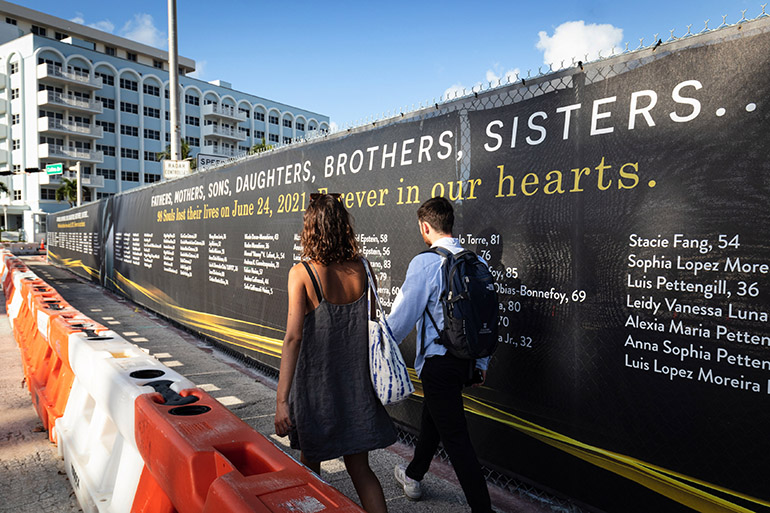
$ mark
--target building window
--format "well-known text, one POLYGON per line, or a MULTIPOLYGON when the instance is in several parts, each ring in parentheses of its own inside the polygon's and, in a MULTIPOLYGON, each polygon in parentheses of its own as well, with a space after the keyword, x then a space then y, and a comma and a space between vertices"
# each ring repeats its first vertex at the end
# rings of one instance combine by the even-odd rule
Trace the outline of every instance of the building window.
POLYGON ((22 195, 21 190, 14 190, 13 193, 13 199, 14 201, 18 201, 22 200, 22 195))
POLYGON ((147 139, 160 140, 160 131, 149 129, 144 129, 144 138, 147 139))
POLYGON ((200 147, 200 139, 196 137, 192 137, 188 136, 186 138, 187 145, 190 146, 200 147))
POLYGON ((166 111, 165 114, 165 120, 168 121, 170 120, 170 115, 169 111, 166 111))
POLYGON ((15 88, 11 90, 11 100, 18 99, 20 95, 20 90, 19 88, 15 88))
POLYGON ((247 119, 250 118, 250 111, 247 109, 243 108, 239 108, 238 111, 246 116, 247 119))
POLYGON ((128 79, 120 78, 120 88, 121 88, 133 91, 137 91, 138 89, 138 83, 135 81, 128 79))
POLYGON ((158 154, 157 152, 149 151, 144 151, 144 160, 149 161, 157 161, 158 159, 158 154))
POLYGON ((115 56, 116 54, 116 48, 114 47, 109 46, 105 46, 105 54, 111 56, 115 56))
POLYGON ((134 114, 138 114, 138 105, 133 103, 127 102, 120 102, 120 111, 134 114))
POLYGON ((21 173, 21 166, 17 164, 12 166, 12 172, 15 173, 21 173))
POLYGON ((246 152, 250 151, 250 148, 248 147, 239 146, 238 149, 243 152, 246 152))
POLYGON ((265 138, 265 132, 263 131, 255 130, 254 134, 257 139, 261 140, 265 138))
POLYGON ((299 131, 303 131, 305 130, 305 126, 304 123, 297 122, 296 125, 296 129, 299 131))
POLYGON ((96 173, 98 176, 102 176, 106 179, 116 180, 116 170, 112 169, 98 168, 96 169, 96 173))
POLYGON ((132 52, 126 52, 126 59, 130 61, 137 62, 137 54, 132 52))
POLYGON ((10 74, 13 74, 18 73, 19 69, 19 64, 18 62, 14 62, 10 64, 10 74))
POLYGON ((144 115, 148 117, 158 118, 159 120, 160 116, 160 110, 155 108, 145 106, 143 110, 144 110, 144 115))
POLYGON ((96 101, 102 102, 103 108, 108 109, 115 109, 115 104, 114 99, 97 96, 95 97, 96 101))
POLYGON ((47 32, 45 28, 34 25, 31 26, 31 31, 33 34, 45 37, 47 32))
POLYGON ((291 119, 284 119, 283 122, 283 126, 288 128, 292 128, 292 123, 291 119))
POLYGON ((15 139, 13 140, 12 141, 12 150, 16 150, 20 149, 20 140, 16 139, 15 139))
POLYGON ((39 143, 42 144, 47 144, 59 146, 63 146, 64 144, 64 140, 60 138, 48 137, 40 135, 39 139, 39 143))
POLYGON ((114 196, 115 193, 97 192, 96 199, 97 197, 97 200, 110 198, 110 197, 114 196))
POLYGON ((279 142, 279 136, 276 134, 269 134, 269 141, 272 142, 279 142))
POLYGON ((153 67, 159 69, 163 70, 163 61, 157 60, 153 60, 153 67))
POLYGON ((165 134, 165 142, 168 143, 170 142, 170 135, 167 131, 165 134))
POLYGON ((270 115, 269 118, 269 123, 277 125, 279 124, 279 118, 276 116, 270 115))
POLYGON ((187 94, 185 94, 185 103, 198 106, 200 103, 200 98, 196 96, 187 94))
POLYGON ((138 160, 139 158, 139 152, 137 149, 125 148, 121 148, 121 158, 125 158, 138 160))
POLYGON ((57 31, 56 33, 55 31, 55 39, 60 41, 69 37, 67 34, 63 33, 57 31))
POLYGON ((161 175, 157 174, 149 173, 145 173, 144 178, 144 182, 147 184, 159 182, 161 178, 161 175))
POLYGON ((99 151, 103 152, 104 156, 108 156, 115 157, 116 153, 115 146, 101 145, 97 144, 96 146, 96 150, 99 151))
POLYGON ((95 120, 95 124, 102 127, 104 132, 115 133, 115 125, 113 122, 109 122, 100 120, 95 120))
POLYGON ((122 171, 121 174, 121 178, 123 181, 134 182, 139 182, 139 174, 138 172, 128 171, 122 171))
POLYGON ((96 76, 101 78, 103 83, 103 85, 114 86, 114 76, 106 73, 100 72, 95 72, 96 76))
POLYGON ((264 113, 260 112, 255 112, 254 117, 254 119, 259 121, 263 121, 265 120, 265 116, 264 113))
POLYGON ((138 127, 134 126, 125 125, 121 125, 120 130, 121 134, 134 137, 138 137, 138 127))
POLYGON ((43 200, 56 200, 56 189, 45 187, 41 187, 40 194, 40 199, 43 200))
POLYGON ((143 84, 143 92, 146 94, 155 96, 159 97, 160 95, 160 89, 159 87, 147 84, 143 84))
POLYGON ((185 123, 192 126, 200 126, 200 118, 192 116, 185 116, 185 123))
POLYGON ((17 25, 17 20, 9 17, 6 17, 6 23, 13 25, 17 25))
POLYGON ((15 125, 20 123, 20 115, 18 114, 13 114, 12 117, 12 124, 15 125))
POLYGON ((250 137, 250 132, 251 132, 249 128, 238 127, 238 130, 247 137, 250 137))
POLYGON ((283 137, 283 143, 286 144, 291 144, 292 140, 290 137, 283 137))

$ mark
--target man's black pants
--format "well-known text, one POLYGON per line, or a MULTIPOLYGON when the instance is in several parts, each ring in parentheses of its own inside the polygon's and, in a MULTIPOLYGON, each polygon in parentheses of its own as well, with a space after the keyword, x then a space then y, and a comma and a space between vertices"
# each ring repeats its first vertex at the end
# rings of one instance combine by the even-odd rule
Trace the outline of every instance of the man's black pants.
POLYGON ((486 483, 468 433, 462 399, 462 390, 472 371, 473 361, 463 360, 448 354, 426 358, 421 374, 424 396, 424 400, 420 432, 413 459, 406 470, 406 476, 416 480, 422 480, 441 441, 448 455, 473 513, 491 513, 491 503, 486 483))

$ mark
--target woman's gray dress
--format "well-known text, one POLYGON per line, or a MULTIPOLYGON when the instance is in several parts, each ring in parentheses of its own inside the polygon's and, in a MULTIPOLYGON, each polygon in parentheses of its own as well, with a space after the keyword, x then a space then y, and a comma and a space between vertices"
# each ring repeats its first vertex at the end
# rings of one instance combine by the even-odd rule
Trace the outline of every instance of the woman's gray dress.
POLYGON ((304 317, 303 335, 290 394, 290 416, 293 427, 290 433, 291 448, 302 450, 307 460, 318 462, 389 446, 396 441, 395 428, 387 412, 376 396, 370 379, 368 357, 367 291, 353 303, 339 305, 326 302, 317 273, 306 264, 320 302, 319 306, 304 317))

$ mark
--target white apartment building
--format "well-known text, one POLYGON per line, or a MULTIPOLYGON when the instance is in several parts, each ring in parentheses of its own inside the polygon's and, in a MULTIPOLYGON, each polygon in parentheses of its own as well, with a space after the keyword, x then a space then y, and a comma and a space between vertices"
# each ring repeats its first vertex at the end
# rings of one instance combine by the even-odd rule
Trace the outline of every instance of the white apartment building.
MULTIPOLYGON (((68 203, 55 201, 55 193, 63 177, 74 178, 74 172, 65 171, 80 161, 84 203, 162 179, 162 164, 156 157, 169 145, 168 54, 164 51, 11 3, 0 0, 0 180, 7 184, 11 194, 0 196, 3 213, 0 222, 7 230, 23 229, 27 242, 44 240, 46 215, 69 207, 68 203), (53 163, 63 163, 65 174, 49 176, 40 170, 53 163)), ((234 90, 229 83, 221 81, 206 82, 187 76, 195 70, 195 61, 180 56, 180 120, 183 139, 188 143, 191 153, 231 157, 243 156, 252 146, 265 140, 267 144, 289 143, 312 132, 329 130, 329 117, 234 90)))

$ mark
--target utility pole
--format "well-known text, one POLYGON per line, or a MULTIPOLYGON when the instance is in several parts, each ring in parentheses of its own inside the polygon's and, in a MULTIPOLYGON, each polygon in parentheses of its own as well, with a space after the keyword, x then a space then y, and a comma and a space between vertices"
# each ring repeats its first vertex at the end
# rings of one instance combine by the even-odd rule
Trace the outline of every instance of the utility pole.
POLYGON ((76 204, 78 207, 81 206, 82 198, 81 175, 81 163, 79 160, 75 165, 76 177, 77 199, 77 203, 76 204))
POLYGON ((175 161, 181 160, 181 137, 179 107, 179 76, 178 61, 177 34, 176 0, 168 0, 169 61, 169 94, 170 106, 170 160, 175 161))

